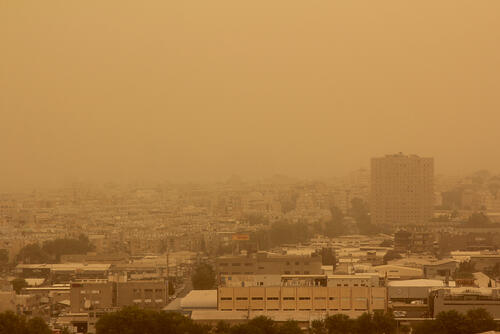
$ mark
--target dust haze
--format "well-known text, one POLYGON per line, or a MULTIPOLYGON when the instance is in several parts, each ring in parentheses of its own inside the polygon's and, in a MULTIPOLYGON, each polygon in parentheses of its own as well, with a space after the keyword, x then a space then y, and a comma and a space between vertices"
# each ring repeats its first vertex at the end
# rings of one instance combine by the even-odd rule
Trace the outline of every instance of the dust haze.
POLYGON ((235 174, 256 178, 278 173, 301 177, 329 177, 369 165, 369 157, 402 151, 435 158, 436 172, 461 174, 483 168, 499 172, 500 112, 500 1, 470 1, 274 1, 52 1, 1 0, 0 5, 1 70, 0 81, 0 183, 3 188, 37 185, 56 185, 77 180, 91 181, 172 180, 216 180, 235 174))

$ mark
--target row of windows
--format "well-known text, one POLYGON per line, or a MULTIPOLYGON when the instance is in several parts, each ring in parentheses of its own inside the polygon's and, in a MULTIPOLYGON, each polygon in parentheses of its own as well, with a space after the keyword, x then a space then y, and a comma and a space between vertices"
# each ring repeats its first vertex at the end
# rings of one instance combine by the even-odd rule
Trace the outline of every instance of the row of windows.
MULTIPOLYGON (((252 275, 255 273, 251 272, 219 272, 220 275, 242 275, 240 274, 248 275, 252 275)), ((285 276, 286 275, 290 275, 291 273, 291 271, 284 271, 285 276)), ((303 274, 305 275, 309 275, 310 273, 310 271, 304 271, 303 274)), ((300 275, 301 273, 301 271, 296 271, 294 272, 296 275, 300 275)))
MULTIPOLYGON (((290 301, 294 301, 297 299, 294 297, 283 297, 283 300, 290 301)), ((223 301, 230 301, 234 299, 231 297, 221 297, 220 300, 223 301)), ((248 297, 235 297, 236 301, 248 300, 248 297)), ((355 300, 360 301, 365 301, 368 299, 365 297, 356 297, 355 300)), ((328 298, 324 297, 314 297, 314 300, 325 300, 328 298)), ((262 297, 252 297, 251 300, 264 300, 264 298, 262 297)), ((311 300, 311 298, 309 297, 299 297, 298 300, 311 300)), ((267 300, 279 300, 279 297, 267 297, 267 300)), ((340 299, 337 297, 329 297, 328 300, 332 301, 340 299)), ((341 297, 341 300, 346 301, 350 299, 349 297, 341 297)), ((379 297, 378 297, 374 297, 374 299, 384 299, 379 297)))
MULTIPOLYGON (((307 308, 301 308, 303 309, 298 309, 298 311, 313 311, 311 310, 318 311, 324 311, 326 312, 327 310, 332 311, 337 311, 341 310, 345 311, 352 310, 349 308, 341 308, 343 309, 335 308, 328 308, 330 309, 322 308, 317 308, 313 309, 307 308)), ((291 308, 286 308, 282 310, 285 311, 297 311, 297 309, 291 308)), ((264 309, 258 308, 252 308, 251 311, 264 311, 264 309)), ((366 311, 366 309, 360 308, 356 308, 355 311, 366 311)), ((268 308, 267 311, 279 311, 279 309, 272 309, 268 308)), ((236 311, 247 311, 250 309, 236 309, 236 311)), ((221 309, 221 311, 233 311, 233 309, 221 309)))
MULTIPOLYGON (((232 264, 226 263, 218 263, 220 264, 218 265, 222 267, 231 265, 232 266, 252 266, 255 264, 251 263, 230 263, 232 264)), ((295 261, 294 264, 295 265, 300 265, 301 263, 299 261, 295 261)), ((304 265, 310 265, 310 262, 306 261, 302 264, 304 265)), ((291 265, 293 264, 289 261, 286 261, 286 265, 291 265)), ((262 268, 263 270, 263 266, 258 268, 262 268)))
POLYGON ((100 294, 101 292, 101 290, 80 290, 80 294, 100 294))
MULTIPOLYGON (((219 266, 229 266, 229 263, 219 263, 219 266)), ((243 264, 239 263, 232 263, 231 266, 240 266, 243 264)), ((253 266, 253 263, 244 263, 244 266, 253 266)))

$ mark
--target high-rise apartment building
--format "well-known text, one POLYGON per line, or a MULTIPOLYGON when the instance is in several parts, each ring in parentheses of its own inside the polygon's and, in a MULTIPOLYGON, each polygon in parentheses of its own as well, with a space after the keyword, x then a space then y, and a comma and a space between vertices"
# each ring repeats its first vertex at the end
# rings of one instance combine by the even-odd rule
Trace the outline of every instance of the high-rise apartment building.
POLYGON ((428 222, 432 218, 433 212, 433 195, 434 197, 433 185, 434 165, 433 158, 424 158, 414 155, 407 156, 400 153, 393 155, 388 155, 384 157, 372 158, 371 163, 371 197, 370 202, 372 223, 377 224, 399 225, 420 224, 428 222))

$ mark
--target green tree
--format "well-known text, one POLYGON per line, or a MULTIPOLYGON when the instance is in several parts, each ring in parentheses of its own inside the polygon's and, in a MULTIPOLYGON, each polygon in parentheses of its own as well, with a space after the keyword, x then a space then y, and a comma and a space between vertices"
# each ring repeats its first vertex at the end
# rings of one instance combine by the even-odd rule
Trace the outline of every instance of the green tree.
POLYGON ((0 265, 6 265, 9 261, 9 254, 7 249, 0 249, 0 265))
POLYGON ((372 320, 374 329, 374 333, 379 334, 391 334, 395 332, 396 330, 396 322, 392 314, 393 313, 386 313, 379 311, 375 311, 372 317, 372 320))
POLYGON ((229 334, 230 332, 231 327, 227 322, 223 321, 219 321, 214 329, 214 333, 219 334, 229 334))
POLYGON ((332 265, 334 268, 335 270, 336 260, 336 253, 334 249, 329 247, 325 247, 321 249, 322 263, 324 265, 332 265))
POLYGON ((454 310, 449 310, 451 311, 443 312, 439 313, 436 317, 436 328, 438 331, 438 333, 447 334, 470 334, 470 328, 467 322, 467 318, 462 314, 454 310))
POLYGON ((27 331, 27 333, 32 334, 52 334, 52 332, 44 320, 38 317, 33 318, 28 320, 26 325, 27 331))
POLYGON ((324 234, 329 237, 334 237, 346 234, 346 228, 344 224, 344 216, 341 210, 335 206, 331 206, 330 209, 331 215, 331 219, 325 222, 324 234))
POLYGON ((271 319, 267 317, 263 316, 259 316, 250 320, 248 324, 251 326, 258 328, 262 331, 263 334, 276 334, 277 330, 275 322, 271 319))
POLYGON ((313 320, 311 324, 310 330, 311 334, 327 334, 328 332, 327 327, 326 329, 325 321, 321 320, 313 320))
POLYGON ((10 311, 0 313, 0 333, 19 334, 26 334, 26 319, 22 316, 18 316, 14 313, 10 311))
POLYGON ((257 327, 247 323, 243 323, 245 324, 239 324, 231 327, 230 332, 230 334, 265 334, 261 329, 257 327))
POLYGON ((362 315, 358 317, 355 323, 356 331, 357 334, 374 334, 375 332, 375 327, 372 319, 372 315, 368 313, 363 313, 362 315))
POLYGON ((31 264, 47 263, 50 262, 50 256, 44 251, 42 249, 39 244, 29 244, 25 246, 21 249, 16 257, 16 261, 31 264))
POLYGON ((297 321, 289 320, 278 326, 277 334, 302 334, 302 330, 299 326, 297 321))
POLYGON ((107 313, 98 320, 96 324, 96 334, 154 334, 158 333, 181 334, 187 333, 194 334, 207 334, 209 329, 205 326, 196 324, 190 319, 180 314, 172 312, 158 312, 150 310, 146 310, 135 307, 127 307, 117 312, 107 313))
POLYGON ((173 279, 169 279, 168 282, 168 292, 169 296, 170 296, 174 294, 175 294, 175 284, 173 279))
POLYGON ((66 238, 61 238, 44 242, 42 248, 46 253, 50 255, 59 263, 61 255, 84 254, 94 249, 94 246, 90 242, 86 235, 81 234, 78 239, 66 238))
POLYGON ((11 282, 12 287, 16 294, 20 294, 23 288, 28 287, 28 284, 25 279, 21 278, 17 278, 12 281, 11 282))
POLYGON ((208 264, 199 264, 195 269, 193 274, 191 278, 193 287, 196 290, 206 290, 213 289, 216 283, 215 278, 215 273, 212 267, 208 264))
POLYGON ((349 318, 349 316, 342 314, 335 314, 337 315, 330 316, 325 319, 325 327, 329 334, 351 334, 355 332, 356 326, 356 321, 349 318))
POLYGON ((460 263, 454 274, 454 278, 465 279, 474 277, 473 274, 475 270, 474 265, 474 264, 469 261, 465 261, 460 263))
POLYGON ((481 212, 476 212, 471 215, 466 222, 466 225, 470 227, 485 227, 491 225, 491 221, 488 216, 481 212))
POLYGON ((402 257, 399 253, 393 250, 390 250, 384 255, 383 260, 386 265, 389 261, 397 259, 401 259, 402 257))
POLYGON ((474 309, 467 311, 466 316, 466 320, 470 328, 471 333, 480 333, 494 330, 497 328, 496 323, 493 318, 491 314, 487 312, 484 308, 477 308, 479 309, 474 309))
POLYGON ((394 244, 392 240, 388 239, 384 239, 386 240, 383 240, 379 246, 382 247, 393 247, 394 244))
POLYGON ((17 315, 10 311, 0 313, 0 333, 19 334, 51 334, 52 332, 42 318, 35 317, 27 321, 25 317, 21 315, 17 315))
POLYGON ((360 234, 369 235, 380 233, 380 228, 375 225, 371 223, 369 212, 368 203, 363 200, 359 198, 353 198, 351 201, 351 207, 349 211, 349 215, 354 218, 357 224, 358 229, 360 234))

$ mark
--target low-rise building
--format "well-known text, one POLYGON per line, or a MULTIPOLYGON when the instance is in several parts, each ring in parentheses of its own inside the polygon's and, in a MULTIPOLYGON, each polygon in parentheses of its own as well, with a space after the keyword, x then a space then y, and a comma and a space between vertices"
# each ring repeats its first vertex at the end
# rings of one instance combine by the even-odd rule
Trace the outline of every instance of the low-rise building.
POLYGON ((322 312, 331 314, 347 312, 352 312, 361 314, 364 312, 372 312, 376 310, 387 311, 386 289, 382 287, 338 287, 316 286, 280 286, 276 287, 218 287, 218 311, 308 311, 322 312))
POLYGON ((482 308, 489 312, 494 318, 500 318, 500 289, 496 288, 485 288, 461 287, 459 288, 445 288, 432 291, 430 295, 430 313, 434 317, 441 312, 453 310, 464 313, 472 309, 482 308))
POLYGON ((236 256, 223 256, 216 259, 216 270, 218 277, 230 275, 269 275, 302 274, 307 275, 322 274, 321 265, 322 267, 322 259, 320 255, 314 254, 310 256, 294 255, 286 255, 272 254, 265 252, 259 252, 246 255, 236 256))

